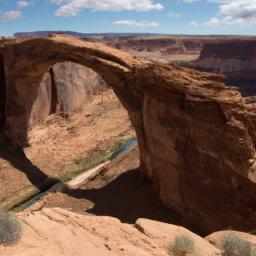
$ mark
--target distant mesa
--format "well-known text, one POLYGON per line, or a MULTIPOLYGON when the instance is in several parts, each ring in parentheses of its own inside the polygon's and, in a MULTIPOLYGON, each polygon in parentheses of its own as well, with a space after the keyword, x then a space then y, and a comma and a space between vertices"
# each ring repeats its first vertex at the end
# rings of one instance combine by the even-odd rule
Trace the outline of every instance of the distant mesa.
POLYGON ((52 34, 58 34, 75 36, 80 37, 87 37, 104 36, 102 37, 109 36, 142 36, 155 35, 159 35, 161 34, 142 33, 82 33, 71 31, 36 31, 32 32, 18 32, 13 35, 16 37, 20 37, 27 36, 31 37, 44 36, 48 36, 52 34))

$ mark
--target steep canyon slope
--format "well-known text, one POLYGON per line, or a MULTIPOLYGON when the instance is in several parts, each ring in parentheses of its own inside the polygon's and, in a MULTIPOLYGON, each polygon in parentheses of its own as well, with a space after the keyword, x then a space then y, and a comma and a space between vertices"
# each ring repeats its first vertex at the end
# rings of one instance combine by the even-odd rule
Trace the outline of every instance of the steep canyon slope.
POLYGON ((252 40, 229 40, 217 42, 212 42, 205 45, 201 53, 199 58, 194 62, 188 65, 201 71, 213 72, 217 73, 224 74, 226 78, 226 84, 235 86, 239 87, 241 91, 244 96, 252 96, 256 95, 256 75, 255 77, 256 69, 256 40, 250 39, 252 40))
POLYGON ((140 174, 150 179, 163 202, 169 207, 175 210, 199 227, 207 231, 219 230, 231 226, 239 229, 250 230, 255 228, 256 208, 255 210, 256 176, 255 172, 256 116, 255 111, 247 106, 238 89, 225 86, 223 77, 215 74, 204 73, 174 65, 163 65, 139 59, 128 54, 105 46, 80 40, 75 38, 63 36, 54 36, 47 38, 38 38, 0 48, 0 52, 4 60, 6 88, 7 92, 5 123, 4 131, 13 144, 20 146, 26 144, 29 125, 29 117, 39 89, 39 85, 43 75, 54 63, 65 61, 72 61, 91 68, 100 75, 113 90, 123 105, 127 110, 132 123, 136 131, 140 153, 140 174))

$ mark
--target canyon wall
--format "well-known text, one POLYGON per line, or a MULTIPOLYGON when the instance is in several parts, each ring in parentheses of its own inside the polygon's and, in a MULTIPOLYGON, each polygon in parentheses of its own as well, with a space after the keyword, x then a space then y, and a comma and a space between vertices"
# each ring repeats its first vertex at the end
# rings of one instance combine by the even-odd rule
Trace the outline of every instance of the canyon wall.
POLYGON ((256 37, 250 36, 192 36, 179 35, 175 36, 169 35, 138 35, 134 36, 107 36, 89 37, 81 38, 87 41, 104 43, 108 46, 122 50, 132 52, 132 53, 141 52, 163 53, 177 55, 181 54, 182 55, 199 55, 205 46, 211 44, 216 44, 228 42, 252 41, 256 42, 256 37))
POLYGON ((241 91, 244 96, 249 96, 256 95, 256 40, 227 40, 213 43, 209 43, 205 45, 198 60, 190 65, 190 66, 199 70, 224 74, 226 78, 226 84, 235 86, 239 87, 241 91))
POLYGON ((225 86, 223 77, 215 74, 210 74, 184 68, 174 65, 166 65, 147 62, 134 57, 126 53, 98 44, 91 43, 68 37, 60 36, 55 36, 48 38, 38 38, 0 48, 0 52, 3 56, 6 81, 6 116, 4 131, 6 136, 17 146, 26 145, 29 117, 34 103, 37 97, 40 83, 45 72, 56 63, 66 61, 72 61, 92 69, 99 74, 114 91, 129 114, 132 123, 136 131, 140 153, 140 173, 153 182, 155 188, 165 205, 175 210, 184 217, 184 224, 191 225, 205 233, 212 231, 225 229, 231 226, 235 229, 250 231, 256 228, 256 158, 255 154, 256 136, 256 115, 255 110, 248 106, 238 89, 225 86))
POLYGON ((118 44, 117 42, 114 46, 123 50, 144 51, 153 52, 157 51, 177 54, 194 52, 198 52, 202 49, 203 45, 203 43, 199 40, 186 40, 163 38, 158 39, 150 38, 136 38, 126 39, 120 38, 118 44))
POLYGON ((115 37, 91 38, 86 38, 86 40, 97 42, 101 42, 107 45, 124 51, 141 52, 157 52, 175 54, 188 54, 199 53, 202 49, 205 42, 209 40, 201 38, 185 38, 181 37, 161 36, 127 36, 125 37, 115 37))
POLYGON ((90 69, 78 64, 70 62, 63 62, 56 64, 45 73, 40 84, 38 92, 38 96, 34 103, 31 113, 29 124, 31 126, 42 120, 50 114, 57 113, 65 113, 79 111, 84 105, 92 100, 93 96, 101 93, 106 90, 107 86, 101 77, 96 73, 90 69))
POLYGON ((184 54, 199 53, 203 47, 204 40, 189 38, 191 39, 186 39, 171 37, 159 37, 104 37, 101 41, 107 45, 124 51, 141 52, 157 52, 175 54, 184 54))

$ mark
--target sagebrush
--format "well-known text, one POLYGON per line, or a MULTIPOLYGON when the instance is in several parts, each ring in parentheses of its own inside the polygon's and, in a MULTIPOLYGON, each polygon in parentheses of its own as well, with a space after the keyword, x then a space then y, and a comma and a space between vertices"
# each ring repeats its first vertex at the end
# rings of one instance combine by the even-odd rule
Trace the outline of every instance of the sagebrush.
POLYGON ((226 236, 221 239, 220 246, 224 253, 224 256, 256 256, 256 251, 255 247, 252 247, 251 243, 245 240, 244 240, 237 236, 233 235, 229 235, 227 236, 226 236))
POLYGON ((11 213, 0 213, 0 244, 4 245, 5 246, 11 245, 17 241, 20 238, 22 229, 21 224, 11 213))
POLYGON ((181 256, 192 255, 196 256, 195 248, 194 247, 194 243, 192 239, 188 236, 184 236, 185 235, 181 236, 177 236, 174 241, 171 245, 169 249, 170 252, 176 256, 181 256))

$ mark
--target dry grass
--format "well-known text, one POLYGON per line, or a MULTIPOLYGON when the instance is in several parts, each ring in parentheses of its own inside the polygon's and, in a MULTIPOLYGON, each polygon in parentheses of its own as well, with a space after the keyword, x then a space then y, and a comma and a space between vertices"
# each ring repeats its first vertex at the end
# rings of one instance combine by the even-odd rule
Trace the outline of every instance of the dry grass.
POLYGON ((177 236, 174 241, 171 245, 169 249, 169 252, 176 256, 184 256, 188 255, 195 256, 197 255, 195 251, 194 244, 193 240, 188 236, 184 236, 185 235, 181 236, 177 236))

